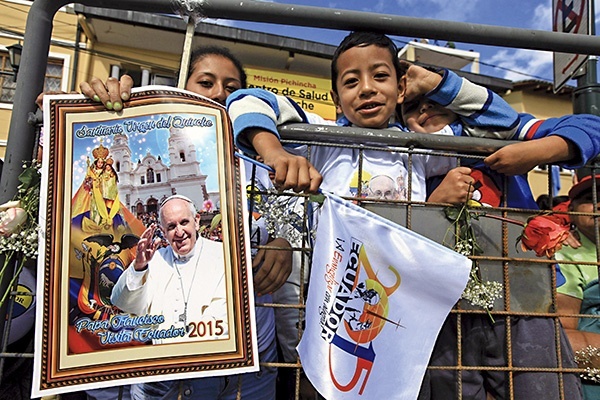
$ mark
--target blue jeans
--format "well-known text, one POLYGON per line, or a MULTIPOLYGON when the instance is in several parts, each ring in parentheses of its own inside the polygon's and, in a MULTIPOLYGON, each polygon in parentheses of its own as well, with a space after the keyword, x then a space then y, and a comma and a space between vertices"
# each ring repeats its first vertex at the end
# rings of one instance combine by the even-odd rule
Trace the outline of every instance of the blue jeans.
MULTIPOLYGON (((261 366, 259 372, 216 377, 210 377, 184 380, 144 383, 131 385, 131 399, 136 400, 176 400, 181 392, 181 399, 200 399, 233 400, 237 398, 238 387, 241 383, 241 391, 242 399, 263 400, 275 400, 277 369, 273 367, 267 367, 261 366)), ((275 340, 270 346, 258 355, 261 362, 275 362, 277 358, 275 340)))
POLYGON ((86 391, 87 397, 88 400, 131 400, 130 391, 128 384, 127 386, 122 386, 122 391, 120 387, 112 387, 100 389, 92 389, 86 391))

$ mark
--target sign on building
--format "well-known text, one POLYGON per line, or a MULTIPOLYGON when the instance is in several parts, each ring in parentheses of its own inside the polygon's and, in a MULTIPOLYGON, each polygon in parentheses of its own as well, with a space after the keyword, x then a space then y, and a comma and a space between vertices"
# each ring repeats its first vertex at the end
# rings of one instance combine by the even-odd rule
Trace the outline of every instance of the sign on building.
MULTIPOLYGON (((576 34, 582 34, 586 35, 590 33, 589 24, 589 0, 553 0, 553 31, 576 34)), ((569 80, 570 80, 587 59, 587 55, 555 52, 553 56, 554 62, 554 92, 557 92, 569 80)))
POLYGON ((331 87, 331 81, 328 79, 293 73, 286 71, 274 71, 262 69, 250 68, 245 68, 248 78, 248 87, 265 89, 277 94, 289 97, 298 103, 305 111, 317 114, 326 119, 335 121, 336 117, 335 107, 330 93, 331 87))

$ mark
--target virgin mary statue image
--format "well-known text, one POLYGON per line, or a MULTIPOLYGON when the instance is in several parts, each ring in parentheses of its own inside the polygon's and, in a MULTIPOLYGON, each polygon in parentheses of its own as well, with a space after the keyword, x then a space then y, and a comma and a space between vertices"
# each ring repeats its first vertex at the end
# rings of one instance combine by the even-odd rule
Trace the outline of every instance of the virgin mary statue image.
POLYGON ((135 250, 139 236, 145 228, 142 222, 136 218, 119 199, 118 176, 108 149, 101 144, 92 151, 93 161, 87 160, 86 175, 72 198, 71 207, 71 229, 69 267, 69 321, 68 334, 69 352, 77 354, 113 347, 102 342, 102 338, 89 332, 76 330, 77 322, 85 318, 92 320, 105 320, 118 313, 118 309, 110 303, 110 296, 113 288, 119 277, 135 257, 135 250))

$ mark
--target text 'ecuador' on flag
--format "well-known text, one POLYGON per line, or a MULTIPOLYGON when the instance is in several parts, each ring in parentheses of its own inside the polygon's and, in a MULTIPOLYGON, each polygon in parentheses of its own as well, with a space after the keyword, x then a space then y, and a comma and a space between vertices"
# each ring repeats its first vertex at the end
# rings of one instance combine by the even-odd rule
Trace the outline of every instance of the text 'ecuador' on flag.
POLYGON ((466 286, 471 264, 469 259, 416 233, 331 194, 327 194, 321 209, 314 248, 309 290, 306 306, 306 327, 298 349, 305 373, 317 390, 327 399, 416 399, 438 333, 446 317, 466 286))

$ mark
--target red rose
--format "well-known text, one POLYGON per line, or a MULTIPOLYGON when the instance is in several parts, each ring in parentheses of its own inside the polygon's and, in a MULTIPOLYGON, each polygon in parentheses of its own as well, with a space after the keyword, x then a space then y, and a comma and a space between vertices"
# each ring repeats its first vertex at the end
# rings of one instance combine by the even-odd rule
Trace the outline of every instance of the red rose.
POLYGON ((524 227, 522 235, 517 240, 521 240, 521 247, 525 250, 533 250, 538 257, 545 256, 549 258, 562 247, 562 243, 566 240, 569 234, 570 227, 561 223, 559 219, 554 216, 546 214, 530 217, 524 227))
POLYGON ((556 220, 560 224, 569 226, 571 222, 568 214, 570 201, 571 200, 560 203, 554 207, 553 206, 553 211, 557 211, 560 213, 550 213, 548 216, 556 220))

